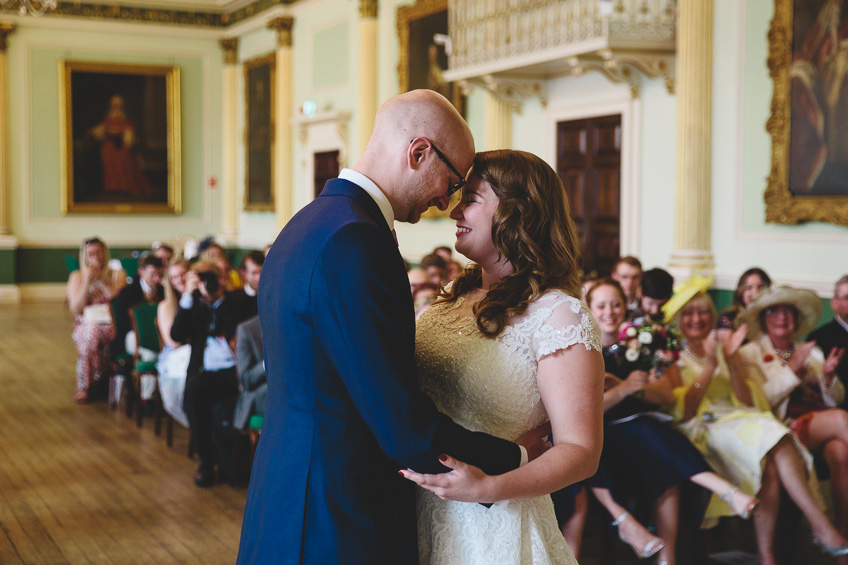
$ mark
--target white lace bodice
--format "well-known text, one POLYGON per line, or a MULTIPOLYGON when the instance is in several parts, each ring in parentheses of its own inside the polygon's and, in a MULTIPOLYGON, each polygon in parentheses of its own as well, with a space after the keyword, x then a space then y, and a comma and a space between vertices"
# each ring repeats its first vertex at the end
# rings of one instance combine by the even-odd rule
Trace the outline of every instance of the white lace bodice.
MULTIPOLYGON (((548 417, 541 400, 536 380, 538 363, 544 357, 571 346, 600 350, 600 334, 595 320, 580 301, 558 290, 551 290, 530 304, 524 315, 511 317, 503 332, 497 338, 487 338, 478 330, 470 304, 463 296, 451 304, 435 304, 419 318, 416 334, 416 353, 421 387, 441 411, 466 428, 513 440, 546 421, 548 417)), ((550 496, 496 502, 491 508, 474 503, 442 500, 428 491, 418 489, 417 503, 420 564, 425 565, 577 565, 558 527, 550 496)))
POLYGON ((511 440, 547 421, 548 417, 540 398, 536 380, 537 364, 541 358, 572 346, 579 345, 600 350, 599 330, 595 321, 582 302, 558 290, 550 290, 529 305, 524 314, 510 318, 504 331, 497 338, 489 338, 480 333, 470 307, 462 296, 452 304, 436 304, 420 317, 416 332, 416 352, 420 383, 423 391, 432 398, 440 410, 465 427, 511 440))

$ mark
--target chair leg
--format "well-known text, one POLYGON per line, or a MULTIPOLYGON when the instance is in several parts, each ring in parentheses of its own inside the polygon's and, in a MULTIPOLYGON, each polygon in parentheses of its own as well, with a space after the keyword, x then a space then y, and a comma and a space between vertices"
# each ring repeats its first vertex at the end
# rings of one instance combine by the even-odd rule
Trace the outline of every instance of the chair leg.
POLYGON ((166 442, 168 447, 171 448, 173 445, 173 437, 174 421, 172 417, 168 413, 167 417, 166 430, 166 442))
POLYGON ((195 451, 193 439, 193 435, 191 433, 189 438, 188 453, 188 457, 189 459, 193 459, 195 454, 195 451))
POLYGON ((137 410, 136 420, 138 429, 143 427, 144 408, 146 404, 144 400, 139 399, 137 410))

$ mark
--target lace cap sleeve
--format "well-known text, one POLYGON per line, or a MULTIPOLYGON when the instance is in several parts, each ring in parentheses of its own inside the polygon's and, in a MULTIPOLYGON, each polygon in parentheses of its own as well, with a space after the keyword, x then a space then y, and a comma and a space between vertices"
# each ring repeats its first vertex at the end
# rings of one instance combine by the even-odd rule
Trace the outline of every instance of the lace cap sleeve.
POLYGON ((556 291, 545 294, 534 306, 538 309, 539 316, 543 318, 538 328, 533 335, 532 344, 537 362, 543 357, 577 344, 582 344, 589 350, 593 349, 601 351, 600 332, 596 322, 592 315, 581 301, 560 291, 556 291))

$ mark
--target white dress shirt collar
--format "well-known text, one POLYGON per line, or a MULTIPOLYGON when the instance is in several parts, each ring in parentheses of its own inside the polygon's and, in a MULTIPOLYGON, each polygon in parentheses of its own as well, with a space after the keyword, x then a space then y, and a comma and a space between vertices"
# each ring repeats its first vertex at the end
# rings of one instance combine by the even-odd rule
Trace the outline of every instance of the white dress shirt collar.
POLYGON ((153 290, 140 276, 139 279, 140 286, 144 294, 147 295, 152 294, 153 290))
POLYGON ((847 333, 848 331, 848 321, 846 321, 842 319, 838 315, 834 314, 834 318, 837 323, 844 328, 847 333))
POLYGON ((394 217, 391 205, 387 197, 373 181, 364 175, 351 169, 346 168, 341 170, 338 178, 344 179, 357 185, 367 192, 377 204, 389 227, 393 231, 394 217))
POLYGON ((254 297, 257 296, 257 291, 253 289, 253 288, 246 284, 242 287, 246 295, 250 297, 254 297))

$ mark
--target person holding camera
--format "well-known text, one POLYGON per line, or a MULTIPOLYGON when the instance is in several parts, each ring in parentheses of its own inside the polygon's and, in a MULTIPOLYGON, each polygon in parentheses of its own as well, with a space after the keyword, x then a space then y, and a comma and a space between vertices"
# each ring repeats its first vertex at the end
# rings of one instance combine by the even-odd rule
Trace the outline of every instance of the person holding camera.
POLYGON ((232 432, 232 416, 239 389, 235 358, 232 345, 236 332, 237 306, 225 293, 219 282, 219 273, 216 265, 206 261, 197 262, 186 277, 186 285, 171 331, 171 338, 178 342, 192 344, 185 388, 184 407, 188 419, 196 453, 199 458, 199 469, 194 481, 197 486, 210 487, 216 482, 215 468, 217 463, 220 479, 230 479, 230 465, 227 441, 232 432))

